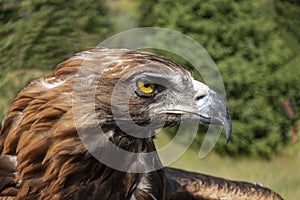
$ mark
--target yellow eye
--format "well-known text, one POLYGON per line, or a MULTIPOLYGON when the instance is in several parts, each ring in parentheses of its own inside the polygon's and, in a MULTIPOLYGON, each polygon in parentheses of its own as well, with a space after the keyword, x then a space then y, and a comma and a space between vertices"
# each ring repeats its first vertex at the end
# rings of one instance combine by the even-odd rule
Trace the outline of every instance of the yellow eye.
POLYGON ((148 81, 141 80, 137 82, 139 83, 137 84, 139 89, 140 89, 140 91, 146 94, 149 94, 154 92, 155 88, 155 84, 153 83, 148 82, 148 81))

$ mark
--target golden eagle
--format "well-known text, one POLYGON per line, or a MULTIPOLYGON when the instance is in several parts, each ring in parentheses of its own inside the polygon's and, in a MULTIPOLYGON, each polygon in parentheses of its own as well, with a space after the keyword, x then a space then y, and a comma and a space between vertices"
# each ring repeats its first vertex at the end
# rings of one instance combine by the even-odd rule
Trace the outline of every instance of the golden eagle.
POLYGON ((122 49, 95 48, 91 50, 79 53, 59 64, 50 75, 31 82, 27 87, 20 92, 11 105, 3 122, 0 138, 0 199, 44 200, 75 199, 85 200, 104 199, 140 200, 145 199, 268 199, 282 199, 279 195, 266 188, 254 184, 231 181, 223 179, 170 168, 162 168, 153 142, 154 131, 159 125, 172 126, 177 124, 181 121, 199 121, 203 123, 212 123, 224 126, 226 130, 228 140, 231 132, 231 123, 230 116, 225 103, 216 93, 203 84, 195 80, 188 71, 178 64, 166 58, 146 52, 122 49), (110 144, 122 150, 131 153, 126 156, 115 159, 118 167, 122 167, 126 170, 120 170, 100 161, 93 155, 98 152, 101 158, 114 159, 116 155, 107 150, 110 144), (150 160, 144 160, 137 156, 132 156, 140 153, 154 153, 150 160), (158 166, 157 170, 146 170, 152 166, 158 166))

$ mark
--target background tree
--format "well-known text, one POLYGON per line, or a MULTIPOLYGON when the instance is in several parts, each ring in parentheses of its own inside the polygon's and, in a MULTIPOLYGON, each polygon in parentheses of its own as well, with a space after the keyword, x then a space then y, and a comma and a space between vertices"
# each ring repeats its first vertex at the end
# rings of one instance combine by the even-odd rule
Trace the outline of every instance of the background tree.
POLYGON ((1 82, 0 87, 0 118, 5 111, 6 107, 18 90, 22 88, 28 80, 39 77, 54 67, 60 62, 76 52, 96 46, 100 42, 112 31, 109 14, 103 0, 89 0, 85 1, 81 0, 67 1, 52 0, 48 1, 42 0, 28 0, 24 1, 16 0, 4 0, 0 2, 1 13, 0 18, 0 68, 1 72, 0 77, 1 82))
MULTIPOLYGON (((282 36, 283 31, 292 26, 291 30, 297 29, 290 22, 285 29, 278 21, 277 10, 285 10, 281 14, 286 16, 286 22, 291 17, 284 15, 288 13, 285 6, 293 8, 294 15, 299 17, 296 10, 299 14, 299 7, 282 1, 275 2, 266 0, 262 1, 250 1, 196 0, 187 1, 179 0, 158 0, 147 4, 141 3, 140 9, 141 13, 140 26, 156 26, 174 29, 188 35, 200 43, 209 53, 218 66, 225 84, 228 102, 233 120, 233 135, 230 145, 225 145, 225 141, 220 141, 215 149, 220 153, 225 152, 231 155, 254 155, 268 157, 279 151, 283 144, 281 133, 281 127, 292 126, 287 123, 287 119, 282 107, 283 102, 289 95, 296 98, 300 87, 295 85, 300 74, 296 67, 300 55, 291 48, 282 36)), ((299 32, 291 31, 295 37, 299 32)), ((296 109, 300 109, 298 103, 296 109)), ((200 137, 197 143, 201 143, 200 137)))

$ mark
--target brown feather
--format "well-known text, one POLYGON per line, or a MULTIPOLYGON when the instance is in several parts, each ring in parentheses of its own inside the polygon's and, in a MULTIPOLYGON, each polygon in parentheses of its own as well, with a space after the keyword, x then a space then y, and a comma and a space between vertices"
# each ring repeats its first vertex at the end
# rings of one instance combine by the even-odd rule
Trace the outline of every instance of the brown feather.
POLYGON ((233 181, 221 178, 206 175, 197 173, 189 172, 183 170, 171 168, 165 168, 164 170, 166 174, 167 182, 167 193, 166 199, 174 200, 178 199, 183 199, 187 200, 192 199, 199 199, 212 200, 227 199, 250 200, 254 199, 259 200, 280 200, 284 199, 281 196, 269 189, 256 184, 249 183, 240 181, 233 181))

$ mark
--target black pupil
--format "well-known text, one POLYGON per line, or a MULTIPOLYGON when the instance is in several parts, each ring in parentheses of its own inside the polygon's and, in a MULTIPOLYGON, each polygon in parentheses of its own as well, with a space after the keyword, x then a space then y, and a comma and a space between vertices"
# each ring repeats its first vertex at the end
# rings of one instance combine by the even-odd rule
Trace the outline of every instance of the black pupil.
POLYGON ((144 82, 144 86, 145 88, 149 88, 150 86, 150 82, 144 82))

